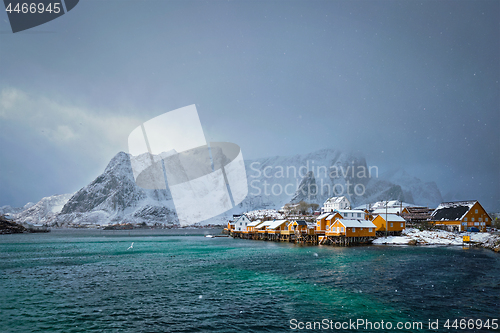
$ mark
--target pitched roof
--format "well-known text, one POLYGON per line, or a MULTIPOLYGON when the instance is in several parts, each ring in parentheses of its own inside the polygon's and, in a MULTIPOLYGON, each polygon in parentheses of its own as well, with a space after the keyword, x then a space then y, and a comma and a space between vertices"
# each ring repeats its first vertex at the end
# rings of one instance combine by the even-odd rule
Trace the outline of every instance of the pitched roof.
POLYGON ((267 220, 269 221, 265 221, 257 226, 258 229, 261 229, 268 226, 275 221, 267 220))
POLYGON ((342 209, 338 209, 340 210, 334 210, 334 212, 345 213, 364 213, 364 211, 362 210, 358 210, 354 209, 356 210, 342 209))
POLYGON ((346 227, 355 227, 372 228, 376 228, 376 227, 371 221, 365 220, 360 220, 342 219, 338 219, 338 221, 346 227))
POLYGON ((237 218, 235 219, 233 223, 235 223, 239 221, 241 219, 245 218, 249 220, 249 218, 245 215, 247 214, 243 214, 241 215, 237 218))
POLYGON ((478 201, 459 201, 455 202, 444 202, 439 205, 434 211, 431 215, 431 219, 437 221, 450 221, 461 220, 469 211, 474 205, 478 201))
POLYGON ((327 203, 340 203, 343 199, 347 199, 345 200, 350 201, 344 196, 339 196, 337 197, 333 197, 329 198, 324 202, 327 203))
POLYGON ((402 217, 398 215, 394 214, 387 214, 387 220, 385 214, 380 214, 379 216, 385 220, 389 222, 405 222, 406 220, 402 217))
POLYGON ((330 215, 330 213, 325 213, 320 215, 315 219, 319 220, 324 218, 330 215))
POLYGON ((296 225, 306 225, 307 227, 307 225, 306 221, 302 220, 298 220, 294 222, 298 224, 296 225))
POLYGON ((254 221, 248 224, 247 227, 253 227, 257 226, 263 222, 261 220, 257 220, 255 221, 254 221))
POLYGON ((275 229, 280 226, 284 223, 289 222, 286 220, 275 220, 271 222, 267 227, 267 229, 275 229))
MULTIPOLYGON (((399 207, 393 207, 389 208, 381 208, 376 209, 371 213, 375 215, 377 215, 375 214, 381 215, 385 214, 387 212, 387 214, 394 214, 401 213, 401 210, 403 210, 399 207)), ((404 207, 403 208, 404 210, 404 207)))

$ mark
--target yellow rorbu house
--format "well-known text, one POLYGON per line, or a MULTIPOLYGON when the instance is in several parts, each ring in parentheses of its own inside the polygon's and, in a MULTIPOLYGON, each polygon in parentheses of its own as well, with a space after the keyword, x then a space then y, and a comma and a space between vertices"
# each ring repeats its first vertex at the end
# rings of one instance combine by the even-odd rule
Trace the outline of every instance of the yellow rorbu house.
POLYGON ((247 225, 247 227, 246 231, 250 233, 253 232, 255 232, 257 227, 263 223, 261 220, 256 220, 247 225))
POLYGON ((316 224, 316 232, 317 234, 321 234, 325 232, 328 226, 330 226, 333 220, 334 221, 338 218, 342 220, 343 216, 337 212, 332 212, 334 213, 325 213, 321 215, 316 218, 317 223, 316 224))
POLYGON ((367 220, 336 219, 333 223, 325 233, 325 236, 334 236, 357 237, 375 237, 375 231, 376 227, 373 223, 367 220))
POLYGON ((288 231, 293 232, 297 231, 300 232, 307 232, 308 227, 306 221, 302 220, 297 220, 299 221, 294 221, 289 223, 287 227, 288 231))
POLYGON ((475 227, 481 231, 486 231, 486 227, 491 225, 491 218, 478 201, 460 201, 456 202, 443 202, 437 207, 431 215, 430 222, 431 223, 438 226, 443 226, 453 231, 465 231, 469 228, 475 227))
POLYGON ((290 222, 287 220, 275 220, 267 226, 266 227, 267 232, 273 234, 280 234, 281 232, 282 231, 287 229, 287 224, 290 222))
POLYGON ((392 235, 397 234, 401 234, 402 230, 406 229, 406 223, 405 219, 400 216, 393 214, 381 214, 376 217, 372 221, 375 226, 376 224, 376 232, 386 232, 392 234, 392 235))

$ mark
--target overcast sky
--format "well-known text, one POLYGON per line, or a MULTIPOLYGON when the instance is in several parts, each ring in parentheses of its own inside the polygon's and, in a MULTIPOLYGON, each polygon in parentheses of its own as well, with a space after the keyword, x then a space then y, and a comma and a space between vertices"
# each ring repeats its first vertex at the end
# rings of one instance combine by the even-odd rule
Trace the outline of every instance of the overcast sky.
POLYGON ((0 205, 20 206, 50 195, 75 192, 98 176, 116 152, 127 151, 127 135, 144 121, 168 111, 196 103, 207 141, 227 141, 239 144, 245 159, 310 152, 324 148, 361 152, 370 165, 377 165, 381 171, 400 167, 424 181, 436 181, 445 199, 478 199, 489 210, 500 211, 500 1, 150 1, 108 1, 82 0, 72 11, 53 21, 26 31, 12 34, 5 11, 0 16, 0 205))

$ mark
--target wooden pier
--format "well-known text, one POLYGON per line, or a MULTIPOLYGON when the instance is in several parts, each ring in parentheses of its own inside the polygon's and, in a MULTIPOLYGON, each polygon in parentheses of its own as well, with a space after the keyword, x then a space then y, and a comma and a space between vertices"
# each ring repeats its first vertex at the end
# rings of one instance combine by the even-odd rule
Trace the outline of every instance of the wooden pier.
POLYGON ((284 230, 280 232, 245 232, 231 231, 231 236, 236 239, 243 239, 256 240, 280 242, 286 242, 298 244, 313 245, 347 246, 354 246, 358 245, 369 244, 373 241, 374 237, 348 237, 343 235, 339 236, 327 236, 323 233, 316 233, 315 230, 310 229, 305 232, 284 230))

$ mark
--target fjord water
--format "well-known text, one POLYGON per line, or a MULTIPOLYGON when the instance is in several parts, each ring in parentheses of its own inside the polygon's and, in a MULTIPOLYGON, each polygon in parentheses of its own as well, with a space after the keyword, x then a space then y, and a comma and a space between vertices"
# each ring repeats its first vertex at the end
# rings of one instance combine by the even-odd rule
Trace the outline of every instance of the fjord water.
POLYGON ((0 307, 2 332, 274 332, 292 331, 289 320, 306 322, 323 320, 344 321, 363 319, 375 322, 397 322, 422 321, 425 333, 429 320, 440 319, 439 331, 447 331, 441 324, 447 319, 479 319, 498 318, 500 311, 500 255, 485 249, 464 249, 460 247, 376 246, 351 247, 301 246, 291 244, 221 238, 204 238, 202 230, 180 230, 141 231, 55 230, 47 234, 0 235, 0 307))

